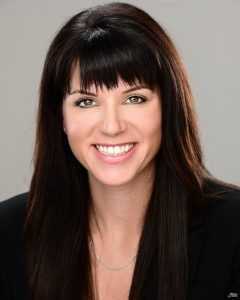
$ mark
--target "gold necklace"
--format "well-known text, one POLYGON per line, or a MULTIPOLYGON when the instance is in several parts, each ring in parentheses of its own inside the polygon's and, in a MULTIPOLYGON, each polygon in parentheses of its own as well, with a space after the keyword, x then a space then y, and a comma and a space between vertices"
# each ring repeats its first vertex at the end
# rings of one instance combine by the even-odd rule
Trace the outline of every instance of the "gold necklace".
MULTIPOLYGON (((129 261, 126 265, 119 267, 111 267, 105 264, 99 256, 97 256, 95 252, 94 253, 96 258, 98 262, 108 270, 113 271, 119 271, 126 268, 132 264, 135 260, 137 256, 136 254, 132 259, 131 257, 130 263, 129 261)), ((92 249, 94 251, 93 244, 92 240, 91 242, 90 240, 90 246, 92 249)))

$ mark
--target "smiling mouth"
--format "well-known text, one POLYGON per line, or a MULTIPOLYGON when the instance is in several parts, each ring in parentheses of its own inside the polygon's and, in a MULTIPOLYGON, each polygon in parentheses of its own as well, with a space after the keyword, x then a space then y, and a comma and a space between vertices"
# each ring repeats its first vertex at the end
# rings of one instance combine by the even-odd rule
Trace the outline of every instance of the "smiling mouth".
POLYGON ((119 156, 123 155, 122 156, 126 154, 132 150, 136 144, 137 143, 131 143, 127 144, 123 144, 122 146, 112 146, 108 147, 100 145, 94 145, 98 152, 99 152, 104 155, 108 156, 112 156, 114 157, 119 156))
POLYGON ((104 147, 115 147, 119 146, 120 147, 126 145, 133 144, 134 145, 138 143, 136 142, 127 142, 129 143, 114 144, 109 144, 97 143, 92 145, 96 147, 98 145, 104 147))

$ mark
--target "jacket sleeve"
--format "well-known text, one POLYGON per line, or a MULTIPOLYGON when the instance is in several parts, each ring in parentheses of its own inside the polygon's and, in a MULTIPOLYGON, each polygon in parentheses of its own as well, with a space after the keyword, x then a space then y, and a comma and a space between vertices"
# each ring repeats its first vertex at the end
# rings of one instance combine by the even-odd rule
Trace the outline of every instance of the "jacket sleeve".
POLYGON ((240 300, 240 243, 239 243, 234 256, 233 261, 232 268, 232 272, 228 290, 227 289, 226 299, 239 300, 240 300))
POLYGON ((0 273, 1 271, 0 276, 0 299, 3 300, 8 300, 9 298, 7 291, 7 285, 6 281, 4 277, 3 271, 1 269, 0 273))
POLYGON ((3 300, 10 300, 8 290, 9 290, 8 281, 6 277, 6 264, 5 245, 6 247, 4 236, 5 238, 5 234, 3 234, 3 232, 1 224, 2 219, 1 218, 1 213, 0 216, 0 238, 1 242, 0 251, 0 299, 3 300))

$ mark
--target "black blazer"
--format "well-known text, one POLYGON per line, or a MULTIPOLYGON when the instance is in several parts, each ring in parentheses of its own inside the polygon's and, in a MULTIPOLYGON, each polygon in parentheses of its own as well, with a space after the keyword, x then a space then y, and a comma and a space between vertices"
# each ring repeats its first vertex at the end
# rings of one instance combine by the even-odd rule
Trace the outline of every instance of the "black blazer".
MULTIPOLYGON (((211 205, 200 215, 193 220, 191 227, 189 240, 190 264, 190 277, 189 300, 225 300, 230 299, 235 300, 240 299, 240 191, 236 189, 226 193, 220 201, 213 201, 211 205)), ((28 194, 25 193, 11 198, 0 203, 0 299, 3 300, 26 300, 26 290, 23 256, 23 237, 22 235, 26 204, 28 194)), ((150 297, 149 300, 155 300, 150 297)))

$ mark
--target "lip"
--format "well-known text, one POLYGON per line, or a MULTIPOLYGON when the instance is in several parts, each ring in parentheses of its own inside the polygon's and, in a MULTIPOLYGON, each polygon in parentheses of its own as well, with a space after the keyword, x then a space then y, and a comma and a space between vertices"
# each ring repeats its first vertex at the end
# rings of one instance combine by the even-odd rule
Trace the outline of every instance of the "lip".
POLYGON ((96 146, 94 144, 93 147, 97 157, 103 161, 104 162, 110 164, 118 164, 126 161, 132 157, 136 150, 137 146, 137 144, 136 143, 132 143, 135 145, 126 153, 124 153, 120 155, 113 157, 115 156, 106 155, 97 150, 96 146))

